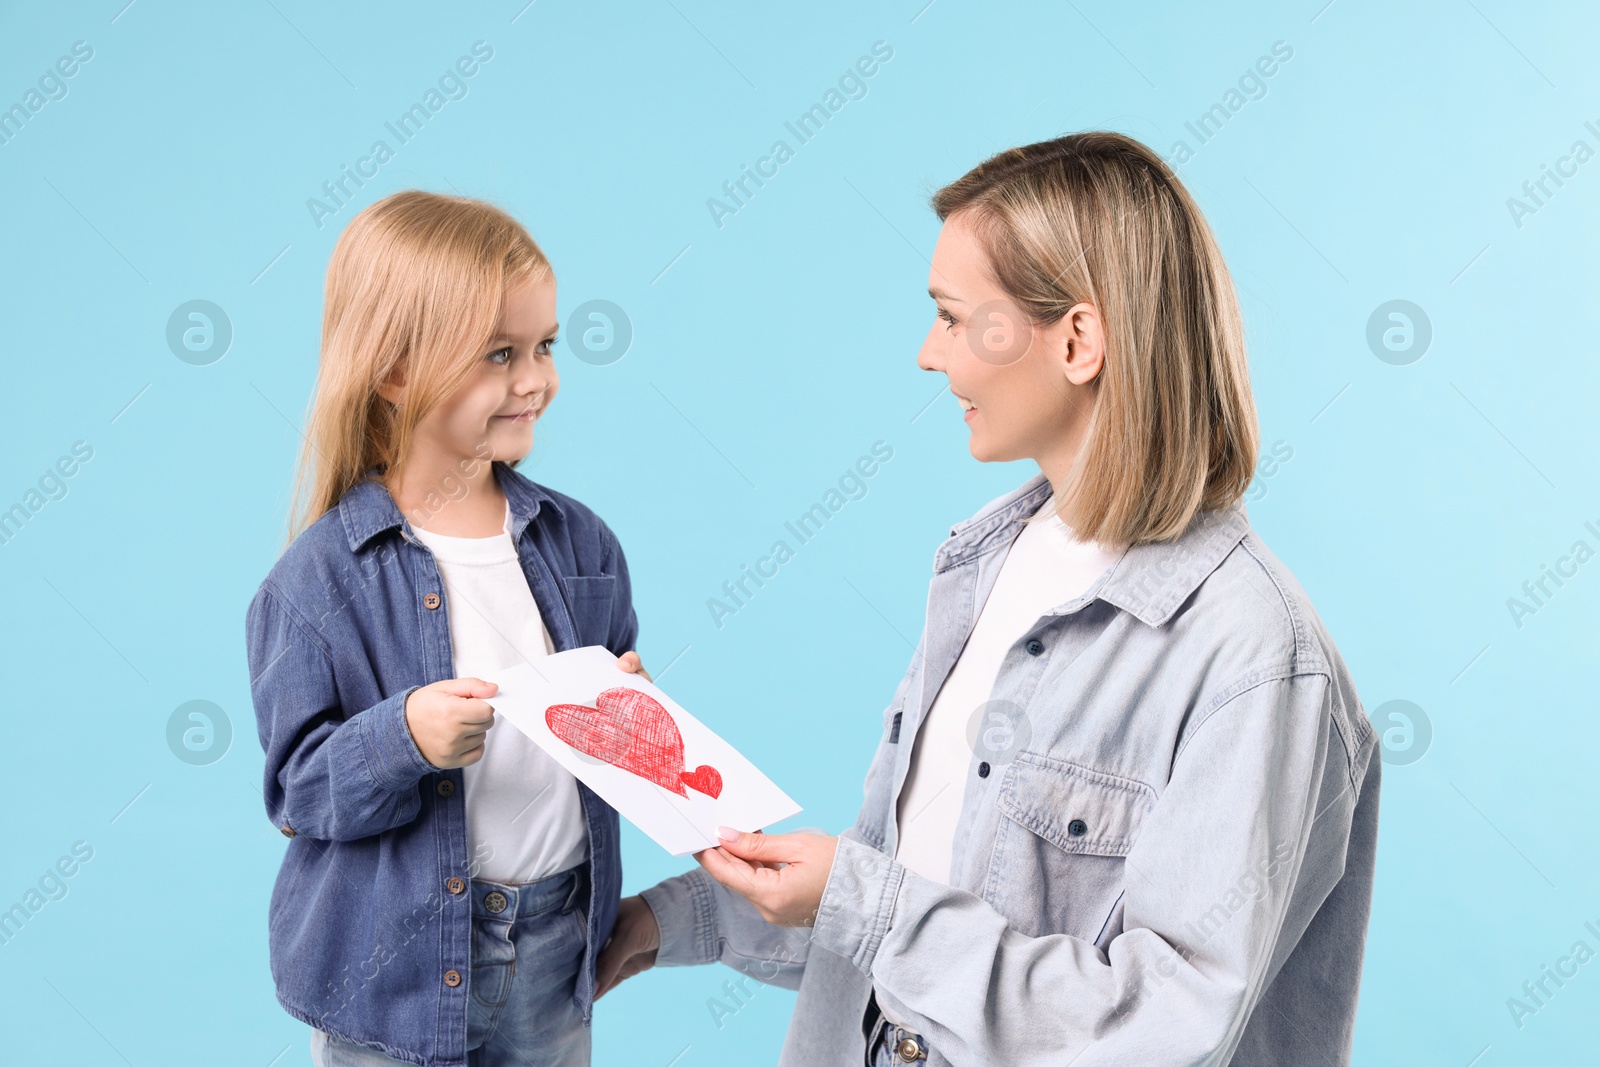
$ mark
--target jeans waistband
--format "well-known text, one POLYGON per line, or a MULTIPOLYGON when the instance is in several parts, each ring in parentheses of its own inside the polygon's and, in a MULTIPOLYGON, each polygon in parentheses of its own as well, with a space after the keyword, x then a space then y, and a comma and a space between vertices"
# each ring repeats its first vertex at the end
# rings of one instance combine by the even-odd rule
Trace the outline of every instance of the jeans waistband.
POLYGON ((866 1038, 865 1063, 870 1065, 880 1045, 888 1048, 897 1062, 925 1061, 927 1057, 927 1042, 920 1034, 902 1027, 888 1018, 877 1003, 874 991, 869 997, 863 1019, 863 1031, 866 1038), (909 1038, 910 1044, 902 1044, 909 1038))
POLYGON ((505 883, 475 878, 470 881, 474 914, 484 917, 507 920, 535 915, 554 909, 565 912, 586 901, 589 887, 588 865, 587 861, 564 871, 527 883, 505 883))

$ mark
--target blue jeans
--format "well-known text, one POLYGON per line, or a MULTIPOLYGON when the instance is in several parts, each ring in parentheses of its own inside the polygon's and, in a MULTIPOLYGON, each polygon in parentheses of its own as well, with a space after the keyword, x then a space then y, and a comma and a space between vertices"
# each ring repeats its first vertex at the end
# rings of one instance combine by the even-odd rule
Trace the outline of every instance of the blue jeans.
POLYGON ((865 1052, 865 1067, 905 1067, 908 1062, 927 1064, 926 1048, 928 1044, 920 1035, 901 1029, 887 1019, 876 1005, 875 1000, 869 1002, 864 1028, 867 1038, 867 1046, 865 1052), (905 1048, 915 1057, 909 1061, 900 1053, 902 1038, 909 1038, 915 1043, 905 1048))
MULTIPOLYGON (((472 1067, 589 1067, 591 1035, 573 998, 586 943, 586 903, 589 892, 588 863, 531 883, 510 884, 471 879, 473 937, 471 967, 466 992, 468 1005, 467 1064, 472 1067)), ((318 1029, 311 1030, 311 1060, 316 1067, 387 1067, 404 1062, 318 1029)))

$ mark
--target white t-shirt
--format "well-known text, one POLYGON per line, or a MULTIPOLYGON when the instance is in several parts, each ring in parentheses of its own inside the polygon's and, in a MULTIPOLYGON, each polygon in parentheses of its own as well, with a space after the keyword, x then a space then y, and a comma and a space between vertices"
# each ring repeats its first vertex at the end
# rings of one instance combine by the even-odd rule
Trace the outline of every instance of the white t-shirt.
MULTIPOLYGON (((904 866, 930 879, 948 884, 955 827, 963 804, 965 783, 976 753, 969 739, 969 724, 989 698, 1006 652, 1047 612, 1082 593, 1121 556, 1121 550, 1078 540, 1058 516, 1028 522, 1011 545, 970 636, 917 732, 909 768, 897 807, 898 838, 895 858, 904 866)), ((1053 495, 1037 514, 1049 514, 1056 504, 1053 495)))
MULTIPOLYGON (((473 876, 510 884, 530 882, 581 863, 587 857, 587 830, 575 777, 506 720, 499 716, 486 734, 482 758, 463 768, 469 855, 478 865, 473 876)), ((511 515, 508 502, 503 532, 483 539, 440 535, 412 526, 413 532, 433 553, 443 581, 456 677, 482 677, 526 660, 534 661, 555 651, 508 533, 511 515)))

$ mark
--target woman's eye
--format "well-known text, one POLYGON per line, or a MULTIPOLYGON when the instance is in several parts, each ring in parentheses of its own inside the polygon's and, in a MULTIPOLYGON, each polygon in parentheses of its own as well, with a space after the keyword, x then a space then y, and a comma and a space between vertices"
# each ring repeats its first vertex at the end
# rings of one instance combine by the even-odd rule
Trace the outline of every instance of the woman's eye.
POLYGON ((938 318, 947 323, 947 332, 952 329, 956 323, 956 319, 949 312, 944 309, 940 308, 937 313, 938 318))
POLYGON ((509 362, 513 354, 512 349, 508 346, 496 350, 490 353, 488 357, 490 361, 503 365, 509 362))

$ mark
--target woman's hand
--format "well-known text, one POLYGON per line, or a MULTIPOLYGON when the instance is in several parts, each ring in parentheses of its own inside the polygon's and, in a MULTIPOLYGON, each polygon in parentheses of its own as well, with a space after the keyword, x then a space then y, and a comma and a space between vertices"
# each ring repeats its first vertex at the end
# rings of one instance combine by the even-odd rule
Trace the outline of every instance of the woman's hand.
POLYGON ((618 658, 617 666, 624 671, 641 675, 648 681, 654 682, 652 677, 643 669, 641 657, 634 651, 628 651, 618 658))
POLYGON ((767 922, 784 926, 813 926, 837 850, 837 837, 815 832, 798 832, 785 834, 741 833, 722 826, 718 828, 721 846, 696 853, 696 859, 719 883, 747 898, 767 922))
POLYGON ((651 908, 640 896, 631 896, 621 900, 612 934, 601 951, 596 967, 596 1000, 624 980, 654 966, 660 942, 659 926, 651 908))

